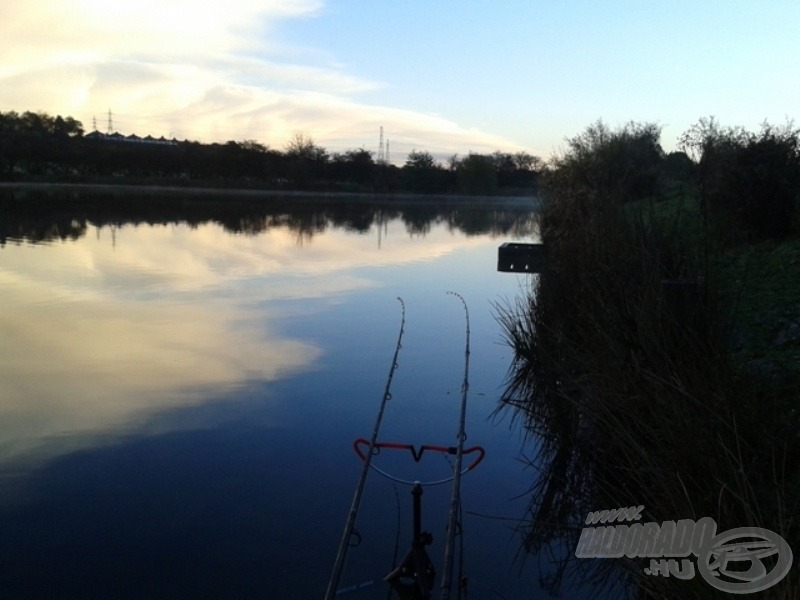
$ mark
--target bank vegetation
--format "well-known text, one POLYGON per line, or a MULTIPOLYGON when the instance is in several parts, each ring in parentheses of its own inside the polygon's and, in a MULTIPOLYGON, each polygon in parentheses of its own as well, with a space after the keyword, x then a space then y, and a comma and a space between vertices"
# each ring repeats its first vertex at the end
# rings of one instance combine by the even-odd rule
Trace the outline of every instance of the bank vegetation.
MULTIPOLYGON (((658 125, 632 123, 614 130, 599 121, 571 140, 541 184, 547 208, 539 223, 548 263, 526 295, 499 308, 499 317, 515 356, 498 412, 511 414, 529 434, 535 480, 530 492, 529 514, 522 529, 524 550, 542 562, 543 585, 555 593, 568 579, 589 582, 600 592, 610 589, 637 598, 727 598, 697 575, 691 580, 644 575, 647 559, 575 559, 574 552, 588 512, 644 505, 641 523, 713 517, 720 532, 746 526, 772 529, 800 553, 798 518, 800 483, 800 230, 798 214, 800 187, 800 133, 789 124, 780 128, 766 124, 755 133, 704 118, 683 135, 678 153, 664 154, 658 125)), ((769 597, 796 598, 800 593, 800 571, 795 567, 783 581, 769 591, 769 597)))
POLYGON ((451 194, 489 196, 534 195, 544 162, 527 152, 453 155, 443 164, 425 150, 412 150, 401 167, 376 158, 373 152, 362 147, 332 154, 303 132, 296 132, 281 149, 271 148, 254 140, 245 140, 211 143, 94 131, 86 133, 81 122, 71 118, 30 112, 0 112, 0 181, 114 184, 137 184, 215 188, 353 193, 451 194))

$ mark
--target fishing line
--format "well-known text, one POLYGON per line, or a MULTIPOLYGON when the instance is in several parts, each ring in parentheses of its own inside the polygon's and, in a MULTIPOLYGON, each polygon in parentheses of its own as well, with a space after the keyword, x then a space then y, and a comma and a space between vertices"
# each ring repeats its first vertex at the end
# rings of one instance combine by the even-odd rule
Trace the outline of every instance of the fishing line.
POLYGON ((461 302, 465 311, 466 333, 464 374, 461 389, 462 394, 460 415, 455 458, 455 465, 453 469, 453 482, 445 548, 443 563, 443 573, 440 591, 440 600, 449 600, 452 586, 453 558, 457 525, 459 519, 460 501, 460 487, 462 471, 462 465, 464 450, 463 446, 466 439, 465 427, 467 400, 469 388, 470 331, 469 309, 466 302, 462 296, 455 292, 446 292, 450 295, 456 296, 461 302))
MULTIPOLYGON (((391 572, 398 566, 398 557, 400 544, 401 526, 401 510, 399 492, 396 483, 392 484, 394 490, 396 510, 396 529, 395 542, 393 554, 390 571, 391 572)), ((392 588, 389 586, 387 590, 387 600, 391 600, 392 592, 392 588)))
POLYGON ((401 297, 396 298, 400 302, 402 312, 400 328, 393 358, 388 375, 384 392, 369 443, 369 449, 364 459, 360 476, 355 492, 337 554, 334 566, 325 597, 326 600, 332 600, 337 591, 356 518, 372 457, 375 453, 376 442, 386 403, 391 397, 390 389, 393 377, 398 365, 397 360, 402 344, 405 322, 405 304, 401 297))

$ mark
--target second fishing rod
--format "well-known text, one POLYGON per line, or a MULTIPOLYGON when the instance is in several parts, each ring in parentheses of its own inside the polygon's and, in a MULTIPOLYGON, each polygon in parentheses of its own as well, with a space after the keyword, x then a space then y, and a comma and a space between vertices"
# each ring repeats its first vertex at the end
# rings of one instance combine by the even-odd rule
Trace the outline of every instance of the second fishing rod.
MULTIPOLYGON (((433 591, 435 570, 424 549, 432 540, 430 534, 419 532, 422 488, 452 482, 452 487, 447 525, 440 592, 440 599, 449 600, 452 588, 456 535, 464 535, 459 520, 461 509, 461 477, 479 464, 485 453, 482 447, 476 446, 464 449, 467 400, 469 388, 470 334, 469 310, 466 302, 460 294, 447 292, 460 300, 464 309, 466 328, 464 359, 464 370, 461 388, 461 405, 455 446, 424 444, 418 448, 411 444, 394 442, 379 442, 377 438, 386 403, 391 397, 390 387, 397 364, 397 357, 401 347, 405 321, 405 303, 400 299, 403 310, 400 332, 393 360, 371 438, 359 438, 354 443, 355 452, 363 462, 361 474, 353 500, 326 595, 326 600, 345 591, 338 588, 348 548, 355 531, 354 527, 369 468, 397 483, 413 486, 415 523, 412 547, 405 559, 384 579, 401 598, 428 599, 433 591), (423 481, 403 479, 385 471, 372 462, 372 458, 384 449, 409 451, 415 463, 419 463, 426 452, 436 452, 456 458, 451 465, 451 475, 442 479, 423 481), (466 468, 463 467, 463 456, 477 454, 466 468)), ((458 582, 464 582, 463 573, 459 572, 458 582)), ((458 597, 464 591, 459 584, 458 597)))

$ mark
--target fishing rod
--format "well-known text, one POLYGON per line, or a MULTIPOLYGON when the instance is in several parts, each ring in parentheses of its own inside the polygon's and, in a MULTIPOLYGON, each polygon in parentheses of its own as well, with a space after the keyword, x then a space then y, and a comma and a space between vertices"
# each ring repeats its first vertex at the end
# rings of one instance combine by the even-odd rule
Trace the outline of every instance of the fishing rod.
MULTIPOLYGON (((358 590, 374 583, 373 581, 358 586, 337 590, 349 541, 354 533, 354 523, 360 497, 370 468, 392 481, 412 486, 413 508, 413 531, 412 546, 404 559, 384 579, 401 599, 429 600, 435 582, 436 570, 425 549, 432 543, 433 537, 430 533, 421 529, 421 499, 424 487, 453 482, 445 548, 444 571, 441 586, 441 598, 449 600, 452 581, 455 546, 461 502, 460 482, 462 476, 476 467, 484 459, 485 451, 480 445, 464 449, 467 395, 469 390, 470 324, 468 307, 463 297, 454 292, 447 292, 461 300, 466 315, 466 331, 465 360, 460 415, 456 446, 445 446, 426 444, 417 448, 413 444, 377 441, 378 428, 386 401, 391 398, 389 387, 397 364, 396 359, 403 333, 402 324, 394 361, 390 371, 386 389, 371 440, 359 438, 353 443, 354 450, 363 463, 361 476, 337 557, 326 600, 330 600, 333 595, 358 590), (401 479, 383 470, 372 463, 372 457, 384 450, 407 450, 418 464, 426 452, 436 452, 456 457, 450 476, 443 479, 425 481, 401 479), (463 457, 474 453, 478 454, 467 467, 463 468, 463 457)), ((405 319, 405 306, 403 305, 403 324, 405 319)))
POLYGON ((340 543, 329 584, 325 596, 325 600, 332 600, 337 591, 342 572, 347 551, 353 532, 356 518, 367 476, 375 450, 378 434, 386 402, 391 399, 390 389, 393 377, 398 365, 397 360, 402 344, 405 322, 405 305, 403 299, 398 297, 402 312, 400 328, 393 358, 388 375, 384 392, 369 443, 369 450, 364 458, 360 477, 354 495, 343 534, 340 543))
POLYGON ((470 333, 469 309, 466 302, 462 296, 455 292, 446 292, 450 295, 456 296, 461 302, 465 311, 466 327, 465 359, 463 379, 461 389, 462 394, 460 415, 455 458, 455 464, 453 468, 453 482, 448 524, 446 530, 447 534, 443 562, 443 572, 440 590, 440 600, 449 600, 452 586, 453 559, 455 550, 455 540, 461 496, 460 488, 462 472, 462 465, 466 435, 465 428, 467 399, 469 387, 470 333))
MULTIPOLYGON (((425 550, 432 542, 431 533, 421 531, 421 499, 423 487, 432 486, 447 482, 453 482, 448 520, 440 595, 440 599, 449 600, 452 586, 456 536, 460 530, 459 517, 461 510, 461 476, 473 469, 484 459, 485 451, 480 445, 464 449, 467 398, 469 390, 470 326, 468 307, 463 297, 453 292, 447 292, 460 300, 465 310, 466 326, 465 360, 460 415, 456 446, 423 445, 418 448, 410 444, 389 442, 377 442, 372 447, 378 452, 385 449, 409 451, 415 462, 420 462, 425 452, 438 452, 456 457, 450 476, 444 479, 423 482, 401 479, 372 464, 371 467, 382 475, 396 482, 412 485, 414 531, 411 548, 405 558, 385 579, 401 599, 426 600, 430 598, 436 575, 435 569, 425 550), (463 469, 463 457, 474 453, 478 454, 467 467, 463 469)), ((357 439, 354 443, 354 449, 362 460, 367 459, 363 449, 369 443, 364 439, 357 439)))

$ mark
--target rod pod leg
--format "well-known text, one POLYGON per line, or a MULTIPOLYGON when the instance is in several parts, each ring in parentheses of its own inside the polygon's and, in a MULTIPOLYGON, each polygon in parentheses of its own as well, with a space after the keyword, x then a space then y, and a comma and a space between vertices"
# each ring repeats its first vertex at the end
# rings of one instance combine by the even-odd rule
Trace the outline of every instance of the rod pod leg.
POLYGON ((384 578, 396 593, 400 600, 426 600, 430 598, 430 592, 434 584, 436 574, 434 566, 424 548, 432 543, 433 538, 430 533, 421 531, 421 498, 423 491, 421 484, 417 483, 412 487, 413 505, 413 533, 412 546, 400 565, 384 578))

